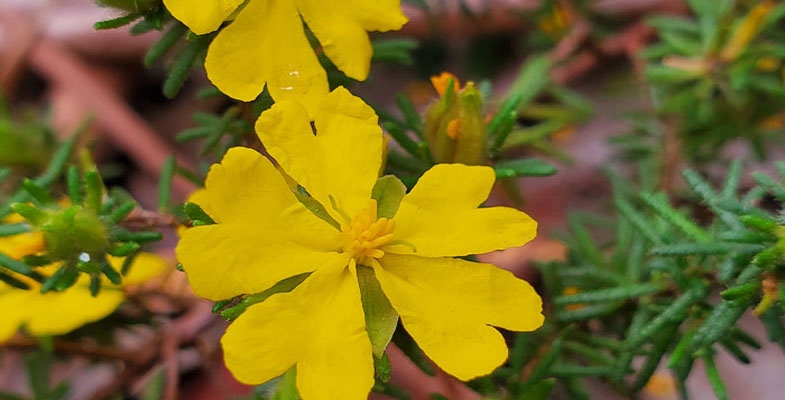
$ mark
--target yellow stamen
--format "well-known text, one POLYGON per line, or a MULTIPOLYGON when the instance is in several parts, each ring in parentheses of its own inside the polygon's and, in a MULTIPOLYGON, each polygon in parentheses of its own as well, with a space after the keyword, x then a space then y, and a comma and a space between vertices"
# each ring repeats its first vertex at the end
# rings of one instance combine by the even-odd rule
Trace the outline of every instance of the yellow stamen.
POLYGON ((375 200, 369 200, 368 206, 362 210, 350 220, 350 224, 341 224, 341 230, 344 234, 345 240, 342 250, 350 255, 359 264, 364 265, 368 265, 371 259, 377 259, 383 257, 385 253, 379 247, 383 246, 391 242, 395 225, 394 221, 387 218, 377 218, 377 204, 375 200))

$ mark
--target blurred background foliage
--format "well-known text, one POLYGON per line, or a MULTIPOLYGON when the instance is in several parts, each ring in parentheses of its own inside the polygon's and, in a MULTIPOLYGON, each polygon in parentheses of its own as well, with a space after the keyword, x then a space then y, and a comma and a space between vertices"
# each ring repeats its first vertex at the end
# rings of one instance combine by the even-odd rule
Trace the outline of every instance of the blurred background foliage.
MULTIPOLYGON (((636 1, 542 0, 517 9, 495 2, 404 0, 412 21, 401 33, 374 36, 374 70, 368 84, 351 81, 322 56, 332 86, 345 85, 363 95, 377 111, 388 140, 386 169, 411 187, 427 168, 441 161, 493 166, 501 193, 491 200, 542 209, 540 238, 563 243, 563 254, 512 256, 545 298, 546 325, 534 333, 504 333, 510 347, 509 361, 495 372, 454 390, 416 385, 431 379, 459 386, 442 375, 400 328, 392 341, 411 365, 377 363, 377 392, 391 398, 477 398, 494 399, 603 398, 610 391, 625 399, 645 393, 664 370, 676 387, 675 397, 688 399, 695 393, 688 380, 698 369, 717 398, 730 398, 733 390, 717 367, 720 352, 758 369, 750 355, 770 342, 785 348, 785 293, 781 283, 785 276, 785 164, 781 163, 785 112, 785 5, 775 1, 691 0, 638 5, 636 1), (643 105, 610 113, 625 124, 622 132, 593 139, 610 150, 599 162, 589 163, 583 135, 597 134, 592 122, 609 113, 597 99, 597 86, 629 85, 625 101, 643 105), (559 194, 577 195, 563 186, 581 186, 587 170, 602 171, 600 188, 567 204, 600 202, 600 207, 557 209, 559 194), (395 378, 395 367, 417 370, 421 379, 404 382, 395 378), (745 314, 761 320, 764 336, 749 327, 745 314), (546 216, 559 213, 557 224, 546 216), (397 84, 383 86, 388 77, 397 84)), ((46 103, 17 105, 18 94, 9 90, 0 104, 0 228, 0 237, 43 231, 45 250, 17 259, 0 253, 0 285, 28 291, 27 278, 39 283, 44 292, 67 290, 84 274, 94 295, 108 282, 119 284, 128 269, 111 267, 108 256, 133 257, 143 251, 171 249, 177 228, 210 220, 200 210, 183 206, 188 191, 202 184, 208 166, 236 144, 262 149, 253 131, 253 121, 273 103, 266 91, 249 104, 228 99, 202 78, 201 64, 215 33, 197 36, 171 17, 159 1, 98 0, 99 5, 112 9, 112 18, 95 23, 96 30, 127 29, 122 33, 152 38, 141 60, 149 70, 162 72, 154 87, 162 102, 193 98, 187 117, 166 147, 191 152, 159 159, 153 199, 137 200, 140 193, 118 184, 116 162, 103 157, 92 119, 83 120, 76 132, 56 133, 46 103), (41 266, 58 262, 57 272, 44 274, 41 266), (24 220, 6 218, 14 212, 24 220)), ((25 355, 13 365, 25 364, 26 388, 0 392, 0 399, 71 399, 78 384, 50 379, 50 372, 73 356, 123 365, 91 398, 174 398, 194 369, 210 375, 205 347, 216 346, 216 334, 224 326, 192 295, 161 287, 129 293, 129 307, 62 337, 29 338, 22 333, 0 347, 25 355), (145 330, 145 353, 123 350, 115 331, 145 330), (176 361, 180 350, 203 357, 195 362, 176 361)), ((286 375, 242 395, 254 399, 297 399, 291 376, 286 375)))

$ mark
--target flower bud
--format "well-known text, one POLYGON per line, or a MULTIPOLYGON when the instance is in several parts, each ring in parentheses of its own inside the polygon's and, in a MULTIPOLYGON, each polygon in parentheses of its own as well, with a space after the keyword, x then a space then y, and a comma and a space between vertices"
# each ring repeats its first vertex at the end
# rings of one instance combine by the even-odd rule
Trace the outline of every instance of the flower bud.
POLYGON ((103 253, 109 248, 109 237, 107 228, 98 216, 77 205, 68 208, 49 211, 49 218, 37 228, 43 232, 48 253, 58 259, 75 259, 82 253, 103 253))
POLYGON ((486 148, 487 132, 486 125, 483 115, 484 106, 482 94, 476 88, 472 82, 467 83, 465 87, 461 90, 457 80, 450 74, 444 73, 440 76, 432 78, 433 85, 442 97, 425 111, 424 136, 429 145, 434 161, 438 163, 461 163, 469 165, 481 165, 486 163, 486 148))

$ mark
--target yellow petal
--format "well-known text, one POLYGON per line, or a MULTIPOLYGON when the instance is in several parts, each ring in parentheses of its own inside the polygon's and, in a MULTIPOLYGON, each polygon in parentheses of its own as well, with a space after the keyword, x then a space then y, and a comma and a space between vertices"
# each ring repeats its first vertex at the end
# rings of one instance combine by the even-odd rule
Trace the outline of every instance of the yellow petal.
POLYGON ((19 290, 9 286, 4 283, 0 283, 0 307, 3 311, 3 315, 0 319, 0 343, 10 339, 16 332, 22 324, 27 313, 26 304, 26 295, 27 291, 19 290))
POLYGON ((490 325, 516 331, 529 331, 537 329, 543 322, 541 298, 528 283, 517 278, 509 272, 491 265, 447 258, 428 258, 387 254, 374 266, 377 278, 389 300, 399 314, 404 326, 427 355, 445 371, 463 380, 487 374, 503 363, 507 356, 507 347, 501 334, 490 325))
POLYGON ((372 51, 371 45, 367 32, 371 30, 387 31, 399 29, 408 19, 401 13, 400 0, 387 0, 370 2, 365 0, 347 0, 338 4, 319 0, 296 0, 297 6, 306 23, 318 39, 325 53, 341 71, 350 77, 359 80, 365 80, 368 76, 372 51))
POLYGON ((374 111, 359 98, 354 96, 346 88, 339 87, 324 98, 315 114, 316 135, 314 135, 305 108, 295 102, 279 102, 261 115, 256 124, 256 130, 267 150, 291 177, 301 185, 339 221, 345 220, 331 206, 330 196, 345 214, 352 217, 367 204, 380 167, 383 137, 374 111))
POLYGON ((164 4, 173 16, 198 35, 202 35, 216 30, 243 2, 243 0, 204 0, 200 1, 188 0, 164 0, 164 4))
POLYGON ((226 365, 239 380, 248 384, 259 384, 282 374, 295 364, 297 368, 297 386, 302 398, 310 400, 357 399, 366 399, 374 381, 371 345, 367 335, 356 275, 347 268, 340 267, 317 271, 291 292, 274 295, 265 301, 250 308, 229 326, 222 340, 226 365))
POLYGON ((382 250, 400 254, 416 254, 423 257, 458 256, 483 253, 522 245, 535 237, 537 224, 533 219, 521 211, 506 207, 476 208, 487 199, 495 178, 494 172, 490 167, 455 164, 437 164, 423 175, 412 190, 404 197, 394 218, 396 226, 393 242, 400 241, 407 244, 387 246, 382 250))
POLYGON ((342 234, 327 223, 315 216, 296 200, 282 177, 265 157, 253 150, 245 148, 231 148, 220 163, 212 166, 206 180, 206 188, 216 224, 191 228, 184 233, 176 249, 177 255, 187 274, 190 284, 196 293, 213 301, 241 294, 263 291, 281 280, 301 273, 313 271, 327 264, 340 263, 346 264, 348 256, 337 253, 343 242, 342 234))
POLYGON ((26 331, 35 336, 65 334, 88 323, 102 319, 112 313, 124 300, 124 294, 120 291, 110 288, 104 287, 96 298, 92 296, 87 286, 77 285, 63 292, 49 292, 43 295, 36 291, 30 291, 30 299, 27 307, 28 314, 25 320, 26 331))
POLYGON ((110 287, 104 287, 96 298, 92 296, 88 287, 78 284, 63 292, 50 292, 43 294, 36 288, 29 290, 20 290, 3 285, 0 289, 0 307, 4 310, 0 325, 0 342, 11 337, 20 326, 24 326, 29 333, 35 336, 58 335, 67 333, 88 323, 102 319, 113 312, 124 300, 124 296, 122 292, 110 287))
POLYGON ((205 62, 208 77, 216 87, 229 96, 244 101, 250 101, 257 97, 266 84, 271 95, 275 100, 294 99, 304 103, 309 110, 315 109, 317 102, 329 91, 326 75, 306 38, 300 16, 293 1, 251 0, 230 25, 221 31, 209 48, 205 62))
MULTIPOLYGON (((143 252, 136 256, 132 264, 128 273, 122 279, 122 285, 131 285, 140 284, 150 280, 163 274, 169 269, 165 259, 155 254, 143 252)), ((116 271, 121 271, 124 258, 114 257, 109 257, 109 262, 116 271)))
POLYGON ((44 237, 42 232, 38 231, 31 232, 8 236, 0 237, 0 252, 16 260, 21 260, 24 256, 37 254, 45 249, 44 237))

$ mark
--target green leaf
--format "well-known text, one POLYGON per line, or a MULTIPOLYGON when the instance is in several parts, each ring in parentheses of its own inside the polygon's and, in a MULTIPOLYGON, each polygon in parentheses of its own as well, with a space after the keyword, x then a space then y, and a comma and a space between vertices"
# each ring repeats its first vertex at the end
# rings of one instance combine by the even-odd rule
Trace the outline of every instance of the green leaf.
POLYGON ((24 275, 28 275, 32 273, 32 269, 26 264, 20 261, 14 259, 10 257, 5 254, 0 252, 0 265, 14 272, 24 275))
POLYGON ((690 347, 693 350, 697 350, 703 347, 711 346, 727 333, 731 327, 735 325, 750 305, 753 299, 747 299, 743 298, 732 301, 723 301, 713 308, 711 312, 704 322, 697 330, 690 347))
POLYGON ((650 250, 651 254, 671 256, 702 255, 720 255, 733 252, 736 253, 754 255, 767 247, 761 244, 733 243, 713 242, 711 243, 682 243, 670 245, 655 246, 650 250))
POLYGON ((552 65, 548 54, 542 54, 530 57, 521 68, 515 80, 508 90, 504 98, 509 99, 518 98, 512 110, 517 110, 529 103, 551 82, 549 74, 552 65))
POLYGON ((197 39, 189 42, 182 51, 174 59, 171 68, 163 86, 163 92, 166 97, 170 99, 175 97, 183 85, 197 61, 207 50, 207 42, 201 39, 197 39))
POLYGON ((418 143, 409 136, 404 128, 397 124, 390 121, 385 121, 381 123, 385 130, 406 152, 419 159, 420 157, 420 151, 418 147, 418 143))
POLYGON ((594 303, 614 301, 626 300, 660 292, 663 290, 662 285, 651 283, 644 283, 642 284, 623 286, 605 289, 592 290, 570 295, 557 296, 553 299, 553 303, 557 305, 561 305, 585 303, 594 303))
POLYGON ((625 345, 628 350, 636 349, 637 348, 661 330, 666 325, 672 323, 678 323, 682 321, 687 317, 686 314, 687 309, 705 297, 705 289, 702 287, 696 287, 684 294, 673 302, 662 312, 642 327, 639 331, 631 333, 627 338, 625 345))
POLYGON ((422 136, 423 123, 422 118, 414 105, 406 95, 402 93, 397 93, 395 99, 396 103, 401 111, 408 126, 411 129, 421 138, 422 136))
POLYGON ((105 30, 118 28, 129 24, 137 19, 141 18, 141 15, 136 13, 131 13, 115 18, 97 22, 92 26, 96 30, 105 30))
POLYGON ((22 186, 32 198, 35 203, 40 206, 51 206, 57 203, 52 196, 43 188, 39 187, 33 180, 28 179, 24 179, 22 186))
POLYGON ((711 242, 711 237, 703 230, 670 206, 666 197, 662 195, 646 194, 642 194, 640 198, 664 219, 696 241, 703 242, 711 242))
POLYGON ((145 55, 144 60, 145 65, 149 67, 153 65, 181 39, 188 32, 188 28, 184 25, 176 21, 161 37, 156 43, 152 45, 145 55))
POLYGON ((553 365, 550 370, 550 374, 557 377, 594 377, 607 376, 610 372, 610 367, 606 366, 590 366, 568 365, 553 365))
POLYGON ((0 237, 11 236, 23 233, 30 232, 29 224, 25 223, 16 223, 12 224, 0 224, 0 237))
POLYGON ((85 191, 86 193, 84 201, 84 207, 96 214, 100 213, 101 209, 101 205, 103 201, 104 189, 103 183, 100 176, 97 171, 87 171, 84 177, 85 191))
POLYGON ((9 286, 19 289, 24 290, 29 290, 30 288, 28 284, 20 280, 13 276, 6 273, 0 268, 0 282, 2 282, 9 286))
POLYGON ((157 368, 159 369, 152 374, 153 375, 148 381, 143 391, 142 400, 158 400, 164 397, 164 393, 166 378, 166 368, 157 368))
POLYGON ((544 379, 548 376, 550 370, 561 353, 564 345, 565 337, 575 328, 566 328, 554 339, 547 351, 540 358, 526 378, 519 387, 520 393, 525 393, 531 390, 544 379))
POLYGON ((496 178, 500 179, 516 177, 539 176, 549 176, 556 173, 557 169, 543 160, 535 158, 528 158, 526 159, 519 159, 499 162, 494 164, 493 167, 496 173, 496 178))
POLYGON ((158 207, 159 211, 163 211, 168 210, 170 206, 172 182, 176 169, 176 160, 174 156, 170 155, 163 164, 159 180, 158 189, 158 207))
POLYGON ((547 400, 551 398, 551 394, 556 384, 556 378, 549 378, 540 381, 532 386, 528 390, 516 398, 522 400, 547 400))
POLYGON ((681 84, 702 78, 704 76, 703 72, 678 69, 662 65, 651 65, 646 68, 644 73, 648 80, 654 83, 661 83, 665 84, 670 83, 677 83, 681 84))
POLYGON ((413 65, 414 61, 411 52, 418 47, 418 41, 407 38, 396 38, 394 39, 377 39, 372 42, 373 53, 372 62, 385 61, 398 63, 404 65, 413 65))
POLYGON ((116 226, 112 231, 112 234, 116 240, 124 242, 135 242, 142 243, 153 242, 161 240, 164 236, 159 232, 152 232, 148 231, 134 232, 116 226))
POLYGON ((705 355, 701 358, 704 362, 704 368, 709 382, 718 400, 727 400, 728 398, 726 389, 715 363, 713 354, 707 351, 705 355))

